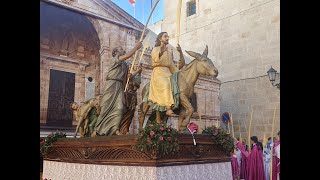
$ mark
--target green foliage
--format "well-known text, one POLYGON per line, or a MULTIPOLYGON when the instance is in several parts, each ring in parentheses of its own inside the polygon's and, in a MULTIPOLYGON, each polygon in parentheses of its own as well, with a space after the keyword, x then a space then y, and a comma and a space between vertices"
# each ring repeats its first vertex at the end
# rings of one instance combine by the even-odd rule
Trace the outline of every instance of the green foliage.
POLYGON ((144 130, 140 131, 140 135, 136 145, 135 144, 134 148, 142 152, 147 153, 154 153, 161 156, 178 152, 179 148, 177 136, 179 132, 175 129, 171 127, 164 124, 149 124, 144 130))
POLYGON ((60 131, 55 132, 57 133, 53 133, 49 135, 45 138, 44 142, 41 143, 40 148, 40 152, 44 155, 46 155, 47 154, 50 147, 52 147, 52 145, 56 140, 57 142, 58 138, 66 138, 66 134, 60 131))
POLYGON ((213 127, 209 127, 203 130, 202 134, 206 134, 211 136, 214 142, 217 143, 221 144, 224 149, 226 150, 229 155, 232 153, 233 153, 235 147, 234 145, 234 141, 230 134, 225 131, 224 129, 215 127, 216 126, 211 126, 213 127))

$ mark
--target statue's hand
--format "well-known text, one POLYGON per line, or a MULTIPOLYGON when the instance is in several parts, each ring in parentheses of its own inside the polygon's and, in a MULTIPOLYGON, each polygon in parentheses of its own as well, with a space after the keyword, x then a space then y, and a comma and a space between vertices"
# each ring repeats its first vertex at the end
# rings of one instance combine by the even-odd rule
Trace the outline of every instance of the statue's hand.
POLYGON ((140 73, 142 72, 142 68, 143 67, 139 66, 137 72, 140 73))
POLYGON ((141 41, 136 44, 137 50, 141 48, 142 46, 142 41, 141 41))
POLYGON ((178 52, 182 53, 181 47, 178 43, 178 46, 176 48, 178 52))
POLYGON ((128 78, 131 79, 132 75, 131 73, 128 73, 128 78))

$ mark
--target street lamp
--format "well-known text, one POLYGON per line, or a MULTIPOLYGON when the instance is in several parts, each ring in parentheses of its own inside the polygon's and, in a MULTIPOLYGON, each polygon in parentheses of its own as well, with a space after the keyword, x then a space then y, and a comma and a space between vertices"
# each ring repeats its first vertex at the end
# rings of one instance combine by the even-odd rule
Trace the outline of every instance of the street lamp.
POLYGON ((276 73, 278 72, 276 70, 272 68, 272 65, 271 68, 267 71, 269 78, 270 81, 272 85, 278 87, 276 88, 280 89, 280 73, 276 73))

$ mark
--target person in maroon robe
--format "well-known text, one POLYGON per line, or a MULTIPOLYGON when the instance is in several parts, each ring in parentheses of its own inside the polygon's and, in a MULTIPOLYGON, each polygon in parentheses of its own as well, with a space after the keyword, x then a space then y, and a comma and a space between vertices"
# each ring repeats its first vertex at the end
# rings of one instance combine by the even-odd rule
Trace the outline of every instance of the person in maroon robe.
POLYGON ((238 162, 236 154, 236 150, 235 150, 231 157, 231 161, 232 171, 233 180, 239 180, 239 169, 238 162))
POLYGON ((240 180, 243 179, 245 179, 246 180, 248 176, 247 173, 248 172, 247 169, 247 158, 249 155, 248 151, 246 149, 247 145, 242 143, 244 142, 239 142, 239 141, 235 139, 235 144, 237 148, 241 151, 241 155, 240 172, 240 180))
POLYGON ((246 142, 246 139, 243 139, 242 142, 242 144, 247 152, 249 151, 248 148, 248 146, 246 142))
POLYGON ((272 166, 272 179, 270 180, 279 180, 278 177, 278 176, 280 173, 280 158, 278 158, 276 153, 275 150, 280 144, 280 130, 277 134, 279 139, 273 142, 272 155, 273 153, 272 166))
POLYGON ((248 171, 248 176, 246 180, 266 180, 266 178, 264 172, 264 166, 262 149, 261 142, 259 142, 257 136, 253 136, 249 139, 254 142, 252 147, 250 155, 248 157, 247 169, 248 171))

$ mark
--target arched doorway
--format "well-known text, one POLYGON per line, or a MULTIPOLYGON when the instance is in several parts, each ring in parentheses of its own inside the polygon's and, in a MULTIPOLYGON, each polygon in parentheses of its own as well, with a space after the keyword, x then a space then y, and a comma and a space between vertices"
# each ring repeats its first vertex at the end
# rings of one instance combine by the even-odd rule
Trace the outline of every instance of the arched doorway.
POLYGON ((40 123, 43 127, 47 127, 57 129, 71 128, 75 124, 70 105, 73 102, 80 103, 97 95, 100 82, 100 56, 99 52, 100 46, 100 41, 97 33, 94 27, 86 16, 60 7, 43 2, 40 2, 40 75, 41 79, 40 84, 40 123))

